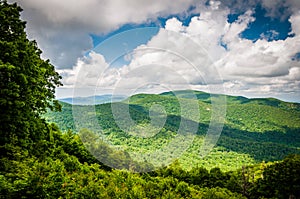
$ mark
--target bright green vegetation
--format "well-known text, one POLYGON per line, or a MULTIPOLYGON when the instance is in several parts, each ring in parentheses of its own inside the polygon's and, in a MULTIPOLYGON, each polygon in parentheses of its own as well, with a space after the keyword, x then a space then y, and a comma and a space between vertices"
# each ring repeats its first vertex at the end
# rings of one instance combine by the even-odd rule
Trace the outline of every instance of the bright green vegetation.
MULTIPOLYGON (((31 155, 19 157, 19 160, 10 159, 9 157, 2 157, 1 161, 0 180, 0 198, 116 198, 218 198, 222 199, 233 198, 280 198, 299 197, 300 171, 300 155, 292 155, 281 161, 270 163, 262 163, 243 167, 234 171, 224 172, 217 167, 207 171, 203 166, 195 167, 189 171, 184 170, 177 160, 167 167, 148 173, 133 173, 129 171, 112 169, 99 162, 92 156, 89 153, 83 145, 79 136, 72 133, 62 133, 53 125, 49 125, 50 140, 45 141, 47 148, 37 155, 31 155)), ((104 154, 110 153, 110 158, 116 157, 120 159, 119 153, 114 153, 103 143, 98 143, 104 154)), ((122 162, 131 160, 122 159, 122 162)), ((90 132, 80 132, 83 133, 92 133, 90 132)))
MULTIPOLYGON (((257 163, 264 161, 271 161, 280 160, 289 154, 300 154, 300 139, 299 135, 300 129, 300 117, 299 104, 283 102, 278 100, 270 99, 249 99, 242 97, 227 96, 226 114, 224 128, 215 148, 209 154, 203 158, 200 155, 200 150, 207 132, 211 118, 212 105, 210 100, 216 100, 218 95, 215 94, 211 96, 207 93, 196 91, 176 91, 176 96, 171 92, 158 95, 150 94, 141 94, 135 95, 121 103, 110 103, 93 106, 82 106, 78 109, 82 111, 81 122, 76 129, 73 121, 72 108, 76 111, 76 106, 73 107, 70 104, 62 103, 62 112, 50 112, 46 114, 46 118, 50 121, 55 123, 63 130, 71 130, 76 133, 82 128, 88 128, 96 132, 100 130, 107 140, 114 145, 121 146, 126 152, 151 153, 164 147, 178 135, 177 133, 182 117, 179 100, 194 100, 189 98, 189 95, 194 94, 198 98, 197 102, 200 112, 200 118, 189 121, 198 125, 198 130, 192 144, 190 144, 188 149, 178 158, 184 169, 191 169, 198 164, 208 169, 218 167, 225 171, 238 169, 245 165, 257 163), (119 127, 114 116, 118 114, 112 111, 112 106, 118 107, 121 110, 125 110, 124 107, 129 106, 129 111, 131 118, 135 121, 137 125, 126 132, 119 127), (166 118, 166 122, 161 129, 154 126, 146 127, 150 122, 149 112, 153 105, 161 105, 165 110, 166 118), (90 124, 93 120, 94 110, 96 110, 96 125, 90 124)), ((151 161, 152 156, 143 157, 154 165, 159 165, 155 162, 151 161)), ((162 160, 168 158, 160 154, 162 158, 157 160, 158 163, 162 160)), ((176 147, 180 148, 182 144, 178 143, 176 147)), ((175 148, 169 148, 170 152, 175 148)))
MULTIPOLYGON (((271 113, 274 117, 266 117, 272 124, 263 126, 257 131, 250 125, 227 121, 220 141, 212 153, 200 160, 194 151, 198 150, 208 125, 210 102, 197 101, 203 114, 203 120, 191 117, 188 124, 200 123, 194 143, 179 160, 175 160, 172 164, 151 172, 144 172, 156 166, 146 162, 139 164, 127 151, 140 150, 151 151, 165 144, 170 138, 175 138, 182 115, 178 115, 178 100, 172 96, 146 95, 133 96, 129 102, 131 117, 139 124, 128 133, 120 131, 112 116, 110 104, 96 106, 98 122, 111 142, 117 146, 129 146, 125 151, 118 150, 99 139, 99 132, 86 129, 75 130, 71 106, 63 103, 62 113, 48 112, 45 116, 59 125, 64 131, 63 133, 57 125, 48 123, 41 117, 47 111, 61 108, 54 99, 54 88, 60 85, 59 76, 50 63, 39 58, 41 53, 35 43, 26 39, 25 24, 20 18, 21 8, 14 4, 9 4, 4 0, 0 0, 0 86, 0 107, 1 111, 0 124, 0 198, 8 199, 13 198, 200 198, 204 199, 251 198, 300 198, 300 154, 289 155, 282 160, 264 163, 254 163, 266 159, 273 160, 278 159, 289 153, 298 153, 299 142, 297 134, 299 129, 299 116, 297 104, 279 107, 255 103, 263 113, 271 113), (150 135, 145 132, 144 139, 137 135, 149 122, 148 110, 153 102, 166 103, 167 121, 163 129, 155 135, 158 126, 150 127, 150 135), (126 168, 127 170, 112 169, 96 159, 89 151, 93 152, 97 157, 113 161, 115 168, 126 168), (227 171, 222 162, 224 156, 225 166, 229 159, 238 160, 236 167, 232 166, 233 171, 227 171), (186 171, 188 161, 195 161, 199 165, 186 171), (248 163, 246 156, 253 160, 253 164, 240 167, 242 161, 248 163), (214 160, 220 164, 211 167, 214 160), (294 120, 284 119, 285 116, 294 120), (83 145, 87 140, 89 145, 83 145), (260 149, 259 153, 253 149, 260 149), (240 129, 245 125, 245 130, 240 129)), ((93 130, 95 126, 91 121, 93 113, 90 106, 83 106, 87 111, 81 113, 83 125, 93 130)), ((241 118, 244 123, 251 114, 251 109, 241 116, 243 109, 239 103, 227 109, 238 110, 238 118, 232 113, 232 121, 241 118)), ((161 113, 158 118, 164 115, 158 108, 152 109, 161 113)), ((267 121, 255 121, 258 126, 267 121)), ((187 133, 179 136, 191 136, 187 133)), ((119 103, 120 107, 128 104, 119 103)), ((181 143, 174 143, 180 148, 181 143)))

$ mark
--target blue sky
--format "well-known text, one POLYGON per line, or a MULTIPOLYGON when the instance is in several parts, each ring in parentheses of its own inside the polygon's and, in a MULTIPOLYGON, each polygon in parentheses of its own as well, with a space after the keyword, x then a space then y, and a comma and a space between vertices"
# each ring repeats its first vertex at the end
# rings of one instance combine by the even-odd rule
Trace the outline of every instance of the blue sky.
MULTIPOLYGON (((129 52, 133 50, 137 47, 142 44, 146 44, 152 37, 156 35, 161 27, 165 27, 166 21, 174 17, 180 20, 185 27, 191 22, 191 18, 200 15, 200 13, 191 13, 185 16, 179 15, 172 15, 165 17, 158 17, 154 22, 154 20, 147 23, 137 24, 126 24, 115 30, 107 34, 100 35, 90 34, 91 38, 92 38, 94 50, 104 55, 104 56, 109 63, 119 55, 129 52)), ((284 40, 288 37, 292 37, 294 34, 289 34, 291 31, 291 24, 286 17, 286 19, 281 21, 280 16, 271 17, 266 15, 267 11, 262 6, 258 4, 255 8, 255 12, 253 16, 257 19, 254 22, 250 24, 246 30, 241 33, 241 37, 254 41, 256 41, 264 36, 266 37, 268 41, 279 40, 284 40)), ((228 14, 228 22, 232 23, 237 20, 239 16, 244 13, 240 13, 238 14, 228 14)), ((124 59, 123 62, 115 63, 119 65, 128 64, 124 59)), ((189 11, 191 12, 194 9, 190 7, 189 11)), ((286 12, 284 8, 282 8, 282 12, 286 12)))
MULTIPOLYGON (((244 39, 245 38, 255 41, 258 39, 260 39, 262 34, 265 35, 268 40, 268 41, 277 40, 284 40, 288 37, 294 35, 288 35, 291 30, 291 25, 287 17, 285 20, 281 20, 279 16, 272 17, 266 16, 266 10, 264 9, 259 5, 255 8, 255 12, 254 16, 256 19, 254 22, 249 25, 248 29, 244 31, 241 35, 244 39), (278 33, 279 34, 274 35, 270 34, 270 31, 274 31, 278 33)), ((283 11, 281 12, 284 12, 284 8, 283 11)))
POLYGON ((121 66, 128 63, 128 61, 124 60, 124 55, 132 51, 137 47, 148 42, 152 37, 158 33, 159 27, 153 25, 146 26, 146 24, 143 24, 139 26, 129 25, 125 25, 113 32, 107 35, 101 36, 91 35, 93 42, 94 47, 93 51, 100 53, 105 57, 106 61, 116 67, 121 66))
MULTIPOLYGON (((112 66, 117 67, 121 66, 129 62, 125 60, 123 55, 134 50, 137 47, 143 44, 145 44, 154 36, 158 33, 159 29, 164 27, 167 20, 174 17, 179 19, 183 25, 188 25, 190 22, 192 17, 201 15, 199 14, 192 14, 192 13, 185 16, 179 15, 172 15, 165 17, 159 17, 155 20, 146 23, 138 24, 127 24, 123 25, 119 28, 107 34, 98 35, 90 34, 91 38, 93 42, 93 51, 100 53, 104 56, 107 62, 112 64, 112 66)), ((187 10, 192 11, 193 7, 187 10)))
POLYGON ((220 92, 232 95, 241 95, 249 97, 273 97, 288 101, 300 102, 300 9, 300 3, 296 0, 273 1, 265 0, 237 1, 187 0, 145 1, 131 0, 127 1, 113 0, 104 0, 100 3, 96 0, 72 2, 68 0, 60 2, 54 1, 41 2, 37 0, 27 1, 17 0, 24 10, 22 16, 27 22, 27 31, 29 38, 34 38, 43 52, 44 58, 49 58, 52 63, 62 75, 64 86, 57 90, 57 98, 69 97, 73 94, 73 89, 79 86, 82 91, 91 90, 97 94, 105 94, 115 92, 119 82, 125 82, 120 89, 127 94, 139 89, 139 85, 144 88, 150 88, 146 92, 158 93, 169 86, 180 88, 187 86, 193 89, 220 92), (194 64, 198 69, 194 70, 187 62, 194 64), (177 77, 183 78, 186 84, 182 84, 177 77))

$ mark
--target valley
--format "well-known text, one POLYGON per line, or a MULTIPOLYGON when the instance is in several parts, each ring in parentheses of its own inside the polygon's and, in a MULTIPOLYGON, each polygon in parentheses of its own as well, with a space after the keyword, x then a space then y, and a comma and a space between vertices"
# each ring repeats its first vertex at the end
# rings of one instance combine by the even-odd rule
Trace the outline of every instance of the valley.
POLYGON ((296 103, 289 103, 274 99, 250 99, 242 97, 226 96, 226 113, 223 129, 216 145, 206 156, 201 157, 201 149, 210 124, 212 108, 212 100, 216 100, 223 95, 212 94, 196 91, 177 91, 158 94, 137 94, 123 101, 89 106, 79 105, 72 106, 66 103, 62 103, 62 112, 50 112, 45 115, 48 121, 56 123, 62 130, 66 131, 70 130, 75 133, 79 133, 81 129, 88 129, 94 132, 100 133, 110 145, 118 148, 131 154, 138 153, 137 160, 142 158, 156 166, 162 166, 162 162, 167 159, 169 153, 177 148, 179 154, 170 157, 174 159, 178 159, 184 169, 189 170, 196 166, 202 166, 208 169, 218 167, 225 171, 240 169, 244 165, 249 165, 264 162, 280 160, 290 154, 300 154, 300 105, 296 103), (187 119, 182 116, 179 100, 190 100, 195 101, 195 99, 190 99, 191 95, 196 96, 200 114, 200 118, 188 121, 197 127, 197 131, 191 134, 192 140, 188 145, 183 143, 178 132, 182 119, 187 119), (115 114, 112 107, 116 107, 122 112, 128 109, 131 118, 135 123, 130 129, 124 130, 125 126, 130 124, 125 119, 123 125, 116 121, 115 114), (149 114, 153 105, 159 105, 164 108, 165 113, 161 112, 154 117, 150 118, 149 114), (80 123, 75 125, 72 111, 79 107, 80 112, 80 123), (155 117, 162 117, 157 121, 162 120, 165 115, 165 123, 159 125, 155 124, 151 124, 151 119, 155 121, 155 117), (97 121, 93 124, 89 121, 97 121), (153 159, 153 153, 157 158, 153 159), (164 152, 160 152, 163 147, 164 152))

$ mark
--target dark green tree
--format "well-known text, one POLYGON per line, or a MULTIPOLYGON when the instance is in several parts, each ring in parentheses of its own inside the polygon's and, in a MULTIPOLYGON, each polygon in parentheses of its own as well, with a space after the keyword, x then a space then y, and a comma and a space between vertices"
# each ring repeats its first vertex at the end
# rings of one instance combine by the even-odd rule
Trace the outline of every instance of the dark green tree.
POLYGON ((48 109, 54 110, 61 109, 58 103, 54 98, 55 88, 61 85, 60 80, 61 78, 55 70, 54 66, 50 64, 49 60, 44 61, 41 57, 41 51, 38 47, 35 41, 30 41, 27 37, 25 30, 25 22, 20 19, 20 13, 22 10, 16 3, 10 4, 5 0, 0 0, 0 93, 0 143, 1 157, 6 156, 16 158, 25 154, 40 153, 32 149, 38 149, 43 150, 45 141, 49 139, 49 129, 44 120, 39 116, 48 109))
POLYGON ((221 168, 214 168, 210 170, 209 185, 211 187, 224 187, 224 184, 226 180, 228 180, 224 174, 220 169, 221 168))
POLYGON ((194 167, 189 173, 189 178, 188 182, 195 185, 199 185, 201 187, 207 187, 209 184, 209 175, 210 177, 208 170, 202 167, 194 167))
POLYGON ((300 198, 300 155, 290 155, 282 161, 269 166, 263 172, 263 178, 259 179, 256 185, 252 191, 251 198, 257 198, 257 196, 263 196, 267 198, 300 198))

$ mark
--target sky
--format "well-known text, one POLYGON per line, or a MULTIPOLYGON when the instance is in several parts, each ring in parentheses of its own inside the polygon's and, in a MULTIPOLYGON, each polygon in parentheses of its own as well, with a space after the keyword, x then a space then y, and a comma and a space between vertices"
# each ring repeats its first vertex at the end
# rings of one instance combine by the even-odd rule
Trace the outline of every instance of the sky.
POLYGON ((116 94, 131 95, 135 93, 158 93, 169 90, 192 89, 205 91, 213 93, 223 93, 231 95, 240 95, 248 97, 273 97, 287 101, 300 102, 300 0, 225 0, 221 1, 195 0, 85 0, 52 0, 48 1, 32 0, 16 1, 23 9, 21 18, 27 21, 26 31, 29 38, 37 41, 39 47, 43 52, 42 56, 53 64, 62 77, 63 86, 57 89, 56 96, 60 98, 76 96, 87 96, 105 94, 116 94))

